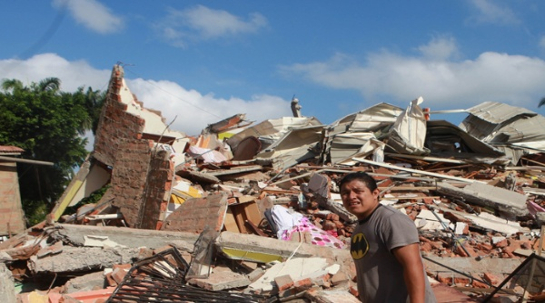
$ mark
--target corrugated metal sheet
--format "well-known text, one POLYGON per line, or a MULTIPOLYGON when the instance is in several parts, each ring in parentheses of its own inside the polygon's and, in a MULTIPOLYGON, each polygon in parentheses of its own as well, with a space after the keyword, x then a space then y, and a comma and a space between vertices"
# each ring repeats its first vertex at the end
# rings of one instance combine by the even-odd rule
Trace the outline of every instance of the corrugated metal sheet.
POLYGON ((545 117, 534 112, 526 109, 496 102, 485 102, 467 110, 471 114, 461 123, 460 128, 466 131, 471 135, 485 142, 495 146, 502 146, 502 150, 508 155, 512 157, 512 161, 516 164, 522 153, 533 153, 544 150, 545 144, 545 117), (513 147, 513 151, 508 151, 510 145, 513 147), (523 148, 524 152, 519 151, 523 148))
POLYGON ((481 119, 494 124, 499 124, 506 121, 518 116, 536 116, 536 113, 527 109, 496 102, 488 101, 480 104, 469 109, 468 110, 471 114, 481 119))
POLYGON ((343 132, 360 132, 373 131, 382 127, 392 125, 403 111, 403 109, 387 103, 380 103, 376 105, 344 117, 332 123, 328 127, 331 135, 343 132))
POLYGON ((545 141, 545 117, 539 115, 532 117, 524 117, 502 127, 496 130, 495 134, 489 138, 491 143, 518 143, 540 141, 545 141))
POLYGON ((263 151, 256 155, 256 159, 263 160, 272 160, 272 164, 275 169, 280 168, 284 169, 292 166, 305 160, 313 158, 317 156, 320 153, 313 148, 320 143, 322 139, 323 126, 319 126, 313 126, 289 130, 285 135, 263 151))

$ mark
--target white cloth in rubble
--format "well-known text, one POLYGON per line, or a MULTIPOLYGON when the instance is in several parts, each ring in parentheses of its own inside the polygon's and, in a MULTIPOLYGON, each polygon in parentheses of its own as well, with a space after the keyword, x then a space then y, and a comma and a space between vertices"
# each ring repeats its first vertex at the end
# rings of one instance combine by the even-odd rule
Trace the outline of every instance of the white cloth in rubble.
POLYGON ((290 212, 290 210, 280 205, 276 205, 271 208, 272 217, 278 229, 277 234, 278 239, 280 239, 285 231, 290 229, 294 226, 300 223, 300 222, 303 217, 300 213, 294 212, 290 212))

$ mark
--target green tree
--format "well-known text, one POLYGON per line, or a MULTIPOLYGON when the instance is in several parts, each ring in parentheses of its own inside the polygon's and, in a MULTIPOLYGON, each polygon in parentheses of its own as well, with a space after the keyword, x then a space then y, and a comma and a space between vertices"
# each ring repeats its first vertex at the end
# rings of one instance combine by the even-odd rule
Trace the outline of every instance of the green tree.
POLYGON ((545 103, 545 96, 544 99, 543 97, 538 105, 538 107, 540 107, 544 105, 545 103))
POLYGON ((21 81, 13 79, 3 81, 0 96, 0 145, 13 145, 25 149, 22 158, 53 162, 54 166, 33 165, 22 163, 18 163, 19 182, 23 207, 31 225, 42 220, 63 192, 66 186, 73 176, 74 169, 83 162, 87 154, 85 147, 87 140, 81 136, 93 127, 94 119, 98 120, 97 107, 103 105, 98 97, 89 102, 89 96, 100 96, 100 91, 93 91, 90 87, 86 94, 83 88, 79 88, 75 93, 60 92, 60 80, 56 78, 47 78, 37 83, 33 83, 28 86, 24 86, 21 81))
MULTIPOLYGON (((85 130, 92 130, 93 135, 96 135, 96 132, 103 105, 105 101, 106 97, 106 91, 102 92, 98 90, 93 90, 90 86, 85 93, 84 105, 89 115, 88 119, 83 126, 84 126, 85 130)), ((81 89, 81 93, 83 93, 83 89, 81 89)))

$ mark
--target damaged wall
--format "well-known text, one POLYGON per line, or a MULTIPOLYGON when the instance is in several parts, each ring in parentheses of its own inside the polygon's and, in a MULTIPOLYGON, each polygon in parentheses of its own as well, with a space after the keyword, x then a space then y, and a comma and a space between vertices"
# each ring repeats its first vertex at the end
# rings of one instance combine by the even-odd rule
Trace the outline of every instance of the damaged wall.
POLYGON ((145 206, 143 203, 145 192, 147 178, 149 170, 149 164, 151 160, 151 143, 146 140, 135 140, 121 140, 118 143, 118 151, 115 155, 115 164, 112 172, 111 191, 113 198, 113 205, 119 208, 124 217, 126 222, 130 227, 139 228, 142 222, 141 215, 145 206))
POLYGON ((174 173, 174 163, 169 160, 169 153, 163 150, 157 151, 153 150, 148 175, 146 182, 146 186, 140 227, 146 229, 159 229, 161 228, 170 198, 170 194, 174 173))
POLYGON ((24 216, 21 204, 20 192, 18 180, 17 166, 15 162, 0 160, 0 236, 20 233, 25 230, 26 226, 25 225, 24 216))
MULTIPOLYGON (((182 151, 188 138, 183 133, 170 131, 159 112, 145 109, 125 84, 123 67, 116 65, 113 69, 106 99, 97 129, 93 151, 82 167, 90 166, 89 171, 97 164, 111 169, 110 188, 98 205, 110 203, 118 208, 128 226, 133 228, 154 229, 160 228, 166 212, 174 173, 175 162, 174 146, 182 151), (167 139, 171 141, 163 142, 171 146, 167 150, 156 143, 167 139)), ((79 187, 75 188, 77 184, 72 184, 66 189, 64 196, 68 193, 79 198, 68 202, 73 205, 91 193, 80 193, 79 187)), ((68 204, 66 199, 61 199, 57 204, 53 216, 54 220, 58 219, 68 204)), ((84 174, 83 179, 89 178, 89 174, 84 174)))
POLYGON ((122 139, 140 139, 144 128, 145 120, 137 116, 127 113, 128 105, 122 102, 121 89, 127 89, 123 84, 123 78, 124 74, 122 68, 116 64, 113 69, 107 96, 95 137, 94 149, 92 156, 101 162, 109 166, 113 166, 115 161, 115 155, 122 139))

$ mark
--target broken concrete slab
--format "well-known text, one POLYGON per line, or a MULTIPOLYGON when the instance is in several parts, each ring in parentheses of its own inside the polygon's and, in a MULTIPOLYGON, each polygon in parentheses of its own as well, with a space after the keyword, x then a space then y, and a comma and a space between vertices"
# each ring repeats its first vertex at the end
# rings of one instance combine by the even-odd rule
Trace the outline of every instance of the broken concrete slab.
POLYGON ((103 271, 96 272, 87 274, 70 279, 64 286, 64 293, 68 294, 78 292, 95 290, 96 289, 103 289, 105 286, 105 276, 103 271))
POLYGON ((193 244, 198 238, 199 234, 171 231, 163 231, 117 227, 102 226, 102 227, 82 225, 64 224, 57 224, 47 229, 52 239, 62 240, 75 246, 84 246, 86 236, 95 236, 108 237, 109 240, 126 247, 132 248, 145 247, 153 249, 167 245, 172 241, 183 240, 193 244))
POLYGON ((237 260, 245 260, 265 263, 277 260, 283 260, 287 259, 291 256, 298 257, 320 257, 329 259, 341 265, 343 269, 350 266, 352 259, 349 251, 345 249, 340 249, 303 243, 293 242, 247 234, 241 234, 224 231, 220 235, 216 240, 215 244, 219 251, 226 255, 229 258, 237 260))
POLYGON ((290 259, 285 262, 278 262, 266 271, 265 274, 256 281, 249 285, 249 288, 259 293, 264 292, 271 292, 277 286, 275 280, 276 277, 287 275, 291 277, 292 281, 299 280, 304 277, 312 275, 317 272, 322 272, 328 265, 326 258, 307 257, 309 258, 296 258, 290 259))
POLYGON ((476 226, 482 229, 497 232, 504 234, 508 236, 518 233, 529 233, 531 230, 526 227, 522 227, 517 221, 509 221, 487 213, 483 212, 479 214, 470 214, 457 211, 448 208, 440 205, 441 206, 435 206, 433 207, 439 209, 445 213, 450 213, 458 217, 460 219, 462 217, 464 222, 469 222, 472 226, 476 226))
POLYGON ((438 187, 437 192, 460 199, 461 198, 470 203, 486 207, 489 207, 498 211, 502 217, 515 220, 518 217, 523 217, 529 215, 529 212, 526 205, 527 196, 516 192, 482 183, 473 183, 463 188, 459 188, 445 182, 441 182, 437 184, 438 187))
POLYGON ((234 272, 228 268, 224 267, 215 267, 210 275, 206 278, 195 278, 188 281, 189 284, 192 284, 205 289, 213 291, 217 291, 236 288, 245 287, 249 285, 250 281, 246 275, 241 274, 234 272))
POLYGON ((443 272, 448 272, 452 269, 469 275, 487 272, 495 274, 499 276, 508 275, 516 269, 523 261, 522 259, 504 258, 483 258, 479 260, 475 258, 471 258, 455 257, 451 258, 447 257, 425 256, 423 261, 428 272, 436 273, 443 272))
POLYGON ((35 274, 44 273, 67 273, 83 271, 100 270, 118 264, 128 263, 138 259, 139 253, 139 249, 135 248, 87 248, 65 247, 62 254, 44 257, 40 259, 35 256, 31 256, 27 263, 30 270, 35 274))

